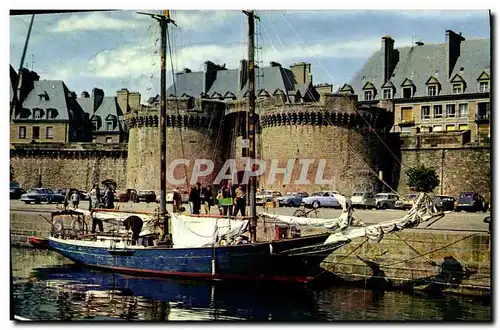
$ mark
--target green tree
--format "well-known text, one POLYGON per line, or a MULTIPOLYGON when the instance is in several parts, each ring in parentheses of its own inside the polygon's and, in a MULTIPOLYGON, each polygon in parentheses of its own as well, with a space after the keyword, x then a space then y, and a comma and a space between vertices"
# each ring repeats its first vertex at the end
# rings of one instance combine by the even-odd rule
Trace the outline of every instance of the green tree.
POLYGON ((408 184, 410 188, 414 189, 419 192, 431 192, 439 185, 440 181, 434 167, 427 167, 424 165, 418 165, 407 170, 406 173, 408 177, 408 184))

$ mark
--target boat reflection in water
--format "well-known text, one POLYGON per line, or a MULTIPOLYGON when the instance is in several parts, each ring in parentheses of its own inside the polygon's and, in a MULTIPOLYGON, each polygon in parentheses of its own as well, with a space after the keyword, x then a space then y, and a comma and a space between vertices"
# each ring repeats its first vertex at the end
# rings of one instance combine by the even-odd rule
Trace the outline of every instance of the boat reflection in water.
POLYGON ((212 283, 200 281, 186 281, 174 279, 142 278, 91 270, 74 266, 64 266, 55 268, 45 268, 35 269, 27 286, 24 282, 22 291, 15 289, 14 305, 16 310, 21 310, 22 316, 35 320, 149 320, 153 321, 170 320, 233 320, 237 319, 260 320, 272 320, 317 319, 317 314, 312 291, 302 288, 287 286, 243 284, 212 283))

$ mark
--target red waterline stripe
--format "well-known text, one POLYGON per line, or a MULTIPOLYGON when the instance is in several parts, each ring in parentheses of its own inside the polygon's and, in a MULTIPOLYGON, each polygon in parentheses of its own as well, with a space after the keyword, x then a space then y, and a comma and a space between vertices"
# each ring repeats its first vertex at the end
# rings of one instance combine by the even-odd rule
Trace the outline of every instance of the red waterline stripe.
POLYGON ((249 276, 245 275, 223 274, 217 274, 213 275, 208 273, 177 272, 166 271, 148 270, 132 268, 109 266, 87 265, 89 267, 113 270, 131 273, 148 274, 160 275, 167 276, 177 276, 198 278, 214 280, 217 279, 240 280, 249 280, 272 281, 284 282, 307 283, 313 279, 313 277, 298 277, 276 276, 249 276))

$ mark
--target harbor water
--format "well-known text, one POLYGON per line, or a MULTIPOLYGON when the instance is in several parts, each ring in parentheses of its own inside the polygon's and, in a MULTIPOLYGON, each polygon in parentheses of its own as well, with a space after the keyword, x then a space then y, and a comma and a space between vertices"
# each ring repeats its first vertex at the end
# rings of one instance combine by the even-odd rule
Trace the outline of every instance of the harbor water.
POLYGON ((77 266, 67 259, 51 251, 11 247, 12 278, 11 293, 11 309, 14 315, 34 320, 88 321, 92 320, 183 321, 209 320, 282 321, 360 321, 383 320, 406 321, 492 321, 492 303, 483 299, 461 296, 432 296, 425 294, 412 294, 400 292, 380 292, 348 287, 335 287, 308 288, 247 283, 215 283, 169 279, 141 278, 91 270, 77 266))

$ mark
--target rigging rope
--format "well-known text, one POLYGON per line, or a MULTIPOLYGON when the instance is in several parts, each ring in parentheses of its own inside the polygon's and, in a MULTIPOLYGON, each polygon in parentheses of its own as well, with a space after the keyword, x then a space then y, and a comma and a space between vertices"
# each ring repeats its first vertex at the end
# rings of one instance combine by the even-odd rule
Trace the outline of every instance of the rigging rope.
MULTIPOLYGON (((351 100, 345 95, 344 95, 347 100, 352 104, 354 108, 369 127, 375 134, 380 140, 388 150, 394 158, 399 163, 402 168, 404 166, 403 165, 383 140, 376 132, 376 131, 369 123, 359 111, 352 100, 351 100)), ((283 19, 299 38, 306 47, 303 48, 308 49, 309 49, 301 37, 298 33, 288 21, 281 11, 280 14, 283 19)), ((317 58, 313 53, 312 56, 318 63, 323 69, 333 82, 333 78, 326 69, 317 58)))
MULTIPOLYGON (((326 116, 322 117, 335 129, 333 130, 342 141, 352 152, 357 159, 364 165, 386 186, 393 192, 400 197, 403 197, 399 193, 392 188, 387 182, 379 177, 377 172, 371 168, 371 166, 366 163, 361 157, 358 153, 346 140, 342 135, 342 134, 337 131, 338 129, 334 123, 326 116)), ((323 113, 327 113, 326 109, 321 107, 320 102, 316 101, 314 95, 312 95, 311 91, 307 91, 307 92, 313 101, 312 103, 317 105, 318 110, 323 113)), ((273 30, 274 30, 280 44, 283 45, 279 36, 274 28, 270 20, 273 30)), ((288 82, 293 85, 293 83, 288 75, 284 75, 288 82)), ((264 31, 270 40, 271 40, 268 33, 266 28, 264 26, 264 31)), ((274 50, 274 51, 278 53, 271 41, 270 42, 274 50)), ((283 104, 286 105, 286 104, 283 100, 283 104)))

